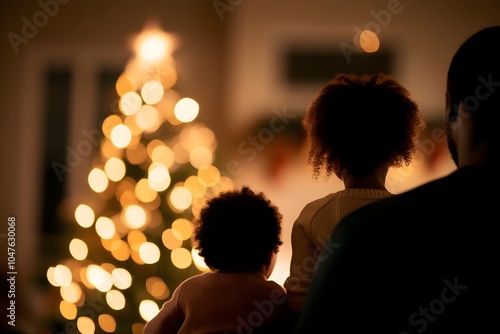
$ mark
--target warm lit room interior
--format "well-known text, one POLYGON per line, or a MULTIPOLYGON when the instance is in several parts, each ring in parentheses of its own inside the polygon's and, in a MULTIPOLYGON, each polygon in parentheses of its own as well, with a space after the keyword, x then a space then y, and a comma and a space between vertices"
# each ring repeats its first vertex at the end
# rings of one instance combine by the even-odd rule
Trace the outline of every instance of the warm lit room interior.
POLYGON ((225 0, 159 1, 6 0, 0 3, 1 55, 0 95, 2 138, 0 242, 2 253, 2 310, 15 300, 15 328, 2 319, 2 327, 17 333, 138 333, 182 280, 206 270, 203 261, 191 247, 192 220, 206 200, 218 192, 247 185, 266 194, 283 213, 283 243, 271 278, 282 285, 289 272, 291 225, 307 202, 342 188, 342 183, 334 177, 314 180, 307 162, 307 148, 299 123, 313 94, 336 72, 383 71, 394 75, 411 93, 425 115, 428 127, 411 165, 388 172, 387 188, 397 194, 455 170, 441 133, 447 66, 460 43, 476 30, 500 23, 500 3, 495 0, 459 1, 446 0, 306 1, 225 0), (15 297, 8 295, 6 278, 15 276, 15 297), (15 233, 15 251, 8 253, 7 242, 10 231, 15 233), (8 217, 15 217, 15 229, 8 229, 8 217))

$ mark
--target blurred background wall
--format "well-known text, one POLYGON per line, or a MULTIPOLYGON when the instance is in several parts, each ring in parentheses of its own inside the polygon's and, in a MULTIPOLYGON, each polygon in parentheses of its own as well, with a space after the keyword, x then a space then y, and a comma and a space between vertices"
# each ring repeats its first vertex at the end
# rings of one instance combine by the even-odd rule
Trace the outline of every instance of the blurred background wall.
MULTIPOLYGON (((51 294, 43 287, 47 266, 59 261, 46 245, 66 241, 57 230, 51 229, 50 217, 60 213, 43 211, 50 203, 50 195, 68 197, 70 202, 88 194, 86 177, 91 165, 91 155, 83 156, 61 182, 45 169, 48 163, 62 159, 93 130, 102 118, 114 110, 101 86, 122 70, 131 55, 131 39, 152 21, 177 37, 178 46, 174 55, 178 68, 177 91, 195 99, 200 105, 199 120, 213 130, 218 142, 217 160, 221 169, 234 179, 235 185, 247 184, 266 193, 284 213, 284 244, 272 278, 282 283, 288 274, 287 262, 291 256, 289 238, 291 225, 303 206, 311 200, 343 188, 338 179, 313 180, 305 161, 307 152, 300 130, 300 120, 311 98, 333 73, 321 70, 324 59, 337 59, 336 68, 348 71, 359 65, 359 50, 354 48, 356 34, 363 29, 375 30, 380 40, 380 58, 371 59, 373 66, 387 69, 411 92, 427 118, 430 130, 441 127, 447 68, 454 53, 464 40, 479 29, 500 23, 500 3, 495 0, 458 1, 446 0, 377 0, 373 1, 297 0, 182 1, 136 0, 54 0, 26 1, 4 0, 0 3, 0 27, 3 38, 0 44, 0 117, 1 123, 0 205, 2 260, 6 262, 7 217, 16 216, 16 248, 18 325, 27 332, 42 333, 47 299, 51 294), (46 114, 49 99, 48 81, 65 90, 67 99, 56 114, 46 114), (279 130, 269 132, 271 122, 278 122, 279 130)), ((413 166, 391 174, 387 182, 390 190, 400 192, 454 170, 443 142, 426 141, 413 166)), ((3 276, 8 271, 2 266, 3 276)))

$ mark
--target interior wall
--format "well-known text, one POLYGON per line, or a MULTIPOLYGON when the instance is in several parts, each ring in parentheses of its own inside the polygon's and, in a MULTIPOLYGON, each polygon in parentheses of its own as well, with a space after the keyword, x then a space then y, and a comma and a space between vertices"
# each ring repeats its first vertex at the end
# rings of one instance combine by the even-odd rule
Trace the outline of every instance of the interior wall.
MULTIPOLYGON (((454 53, 462 42, 479 29, 500 23, 500 2, 492 0, 464 1, 440 0, 436 1, 424 0, 415 1, 407 0, 341 1, 315 0, 311 1, 301 0, 294 1, 278 0, 274 1, 256 0, 241 2, 234 12, 229 13, 231 26, 228 30, 228 51, 226 96, 232 122, 242 126, 258 112, 267 113, 275 107, 284 105, 295 106, 303 110, 318 86, 291 88, 282 80, 280 56, 287 45, 300 44, 307 46, 321 45, 340 48, 341 43, 353 44, 353 38, 357 30, 366 28, 378 31, 382 46, 387 45, 396 51, 395 77, 410 90, 428 118, 440 117, 443 110, 447 68, 454 53)), ((233 127, 234 132, 240 127, 233 127)))

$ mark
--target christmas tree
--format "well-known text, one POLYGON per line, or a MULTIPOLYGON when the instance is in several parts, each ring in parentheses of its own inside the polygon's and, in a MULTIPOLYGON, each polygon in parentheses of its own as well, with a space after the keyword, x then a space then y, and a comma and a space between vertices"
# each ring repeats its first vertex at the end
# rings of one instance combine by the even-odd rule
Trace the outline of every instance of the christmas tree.
POLYGON ((214 133, 204 124, 195 121, 200 107, 194 99, 181 96, 175 89, 177 71, 173 57, 175 42, 173 36, 156 27, 148 27, 134 39, 133 55, 116 82, 116 90, 119 110, 104 119, 101 126, 102 139, 88 175, 88 183, 92 195, 84 200, 75 208, 72 229, 74 235, 59 263, 47 269, 47 280, 60 290, 61 300, 59 306, 60 329, 65 332, 98 333, 141 333, 144 323, 156 315, 163 302, 169 298, 173 290, 183 279, 208 269, 191 245, 192 223, 207 200, 220 192, 233 189, 233 182, 215 166, 215 153, 217 142, 214 133))

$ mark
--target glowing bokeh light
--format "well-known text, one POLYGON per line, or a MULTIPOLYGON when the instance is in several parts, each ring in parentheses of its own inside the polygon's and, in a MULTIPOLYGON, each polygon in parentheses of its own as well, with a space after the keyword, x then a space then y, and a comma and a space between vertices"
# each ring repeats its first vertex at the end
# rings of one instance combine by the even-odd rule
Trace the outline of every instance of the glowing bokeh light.
POLYGON ((109 273, 101 267, 97 265, 90 265, 87 267, 87 271, 86 275, 89 282, 98 290, 102 292, 106 292, 110 290, 113 284, 113 280, 110 273, 109 273))
POLYGON ((145 103, 152 105, 158 103, 163 97, 164 93, 164 89, 162 83, 156 80, 152 80, 145 82, 141 89, 141 96, 145 103))
POLYGON ((78 224, 82 227, 87 228, 91 226, 94 222, 95 216, 94 212, 90 206, 84 204, 80 204, 75 210, 75 218, 78 224))
POLYGON ((112 157, 105 163, 104 170, 108 178, 112 181, 116 182, 121 180, 125 175, 126 171, 126 167, 124 161, 116 157, 112 157))
POLYGON ((114 127, 120 124, 122 124, 122 122, 121 118, 117 115, 110 115, 103 121, 102 126, 102 130, 105 137, 110 139, 111 137, 111 132, 114 127))
POLYGON ((213 161, 213 157, 212 153, 207 147, 203 146, 198 146, 194 148, 189 152, 189 160, 192 166, 198 169, 207 167, 211 165, 213 161))
POLYGON ((145 321, 149 321, 157 315, 159 311, 159 307, 158 306, 154 301, 150 300, 142 300, 140 303, 139 308, 139 312, 141 316, 145 321))
POLYGON ((139 180, 135 188, 135 194, 138 199, 142 202, 145 203, 149 203, 153 201, 158 197, 158 193, 150 187, 149 183, 149 179, 144 178, 140 180, 139 180))
POLYGON ((59 305, 59 309, 61 313, 62 316, 68 320, 72 320, 76 318, 77 312, 77 308, 75 304, 74 303, 70 303, 64 300, 62 300, 59 305))
POLYGON ((119 108, 122 113, 127 116, 136 114, 140 109, 142 105, 142 101, 141 97, 137 92, 131 91, 126 93, 120 98, 119 103, 119 108))
POLYGON ((126 150, 126 155, 127 159, 131 164, 138 165, 142 163, 146 160, 148 156, 147 155, 146 147, 141 143, 140 143, 132 148, 128 147, 126 150))
POLYGON ((55 267, 53 266, 52 266, 47 269, 46 277, 50 284, 56 287, 60 286, 59 285, 55 279, 54 274, 55 267))
POLYGON ((91 334, 95 333, 95 325, 92 319, 88 317, 84 316, 82 316, 78 318, 77 323, 77 327, 81 334, 91 334))
POLYGON ((165 299, 169 296, 170 292, 170 291, 168 287, 162 279, 158 277, 149 277, 146 281, 146 288, 149 293, 154 297, 157 299, 162 300, 160 299, 165 299))
POLYGON ((174 265, 175 266, 180 269, 184 269, 188 267, 192 264, 192 257, 190 251, 185 248, 181 247, 173 250, 172 249, 171 256, 171 260, 174 265))
POLYGON ((218 190, 219 192, 223 192, 230 191, 234 190, 235 186, 234 181, 230 178, 226 176, 221 176, 217 184, 218 190))
POLYGON ((131 275, 126 269, 122 268, 116 268, 111 273, 113 281, 114 286, 121 290, 128 289, 132 284, 132 277, 131 275))
POLYGON ((143 227, 146 223, 147 216, 145 211, 142 207, 138 205, 133 204, 128 206, 124 209, 124 215, 125 223, 129 228, 136 229, 143 227))
POLYGON ((126 304, 126 300, 125 297, 121 291, 112 289, 106 293, 106 301, 111 308, 115 310, 120 310, 124 308, 126 304))
POLYGON ((117 124, 111 131, 110 138, 113 144, 114 145, 118 148, 123 148, 127 147, 130 143, 132 139, 132 133, 131 131, 126 125, 122 124, 117 124))
POLYGON ((81 288, 79 284, 75 282, 70 282, 72 283, 67 286, 62 286, 60 287, 60 291, 62 299, 69 303, 76 303, 80 299, 82 292, 81 288))
POLYGON ((176 104, 174 110, 175 117, 180 121, 186 123, 193 121, 197 116, 199 112, 199 104, 193 99, 185 97, 187 98, 181 98, 176 104))
POLYGON ((178 232, 178 233, 182 240, 188 240, 192 236, 193 230, 193 225, 190 221, 185 218, 177 218, 172 224, 172 229, 178 232))
POLYGON ((185 148, 181 142, 178 142, 180 143, 176 143, 173 147, 172 150, 174 154, 174 160, 179 164, 184 164, 188 162, 189 160, 189 153, 185 148))
POLYGON ((101 193, 106 190, 107 187, 109 182, 106 173, 101 169, 96 167, 92 169, 88 176, 88 183, 92 190, 98 193, 101 193))
POLYGON ((184 183, 184 187, 186 187, 191 193, 194 199, 195 198, 202 198, 205 196, 206 190, 206 186, 202 184, 197 176, 192 175, 188 177, 184 183))
POLYGON ((159 192, 166 190, 171 183, 171 179, 170 174, 167 167, 161 163, 157 162, 153 162, 150 166, 148 172, 148 183, 151 188, 156 191, 159 192))
POLYGON ((169 89, 174 86, 174 85, 177 81, 177 72, 174 66, 170 64, 166 63, 163 63, 160 69, 160 77, 162 85, 164 89, 169 89))
POLYGON ((135 120, 138 127, 146 133, 152 133, 156 131, 161 124, 162 120, 158 111, 156 107, 149 105, 143 105, 135 116, 135 120))
POLYGON ((99 217, 96 222, 95 227, 97 233, 101 238, 106 239, 111 239, 114 235, 116 231, 115 225, 111 219, 107 217, 99 217))
POLYGON ((137 230, 134 230, 130 231, 127 237, 128 243, 130 246, 130 248, 137 252, 139 251, 139 248, 141 244, 147 241, 147 239, 143 232, 137 230))
POLYGON ((100 314, 98 318, 98 323, 102 330, 108 333, 114 333, 116 329, 116 322, 114 318, 111 315, 107 314, 100 314))
POLYGON ((157 245, 151 242, 145 242, 140 245, 139 249, 139 253, 140 257, 144 263, 151 264, 158 262, 160 257, 160 250, 157 245))
POLYGON ((151 156, 152 161, 161 163, 167 167, 168 168, 172 167, 174 163, 174 154, 172 150, 168 147, 164 145, 160 145, 155 147, 152 151, 151 156))
POLYGON ((120 261, 125 261, 129 259, 130 255, 130 249, 128 243, 123 240, 114 240, 111 246, 111 252, 114 258, 120 261))
POLYGON ((72 273, 70 269, 66 266, 62 264, 58 264, 54 269, 54 279, 57 285, 62 287, 64 286, 68 286, 71 284, 72 278, 72 273))
POLYGON ((172 42, 165 33, 155 29, 151 29, 151 30, 143 32, 136 41, 135 48, 139 57, 143 60, 150 63, 155 63, 168 56, 171 51, 172 53, 172 42))
POLYGON ((182 186, 179 186, 174 188, 170 194, 169 199, 169 203, 176 209, 182 211, 190 207, 192 203, 192 199, 193 199, 191 192, 186 188, 182 186))
POLYGON ((178 231, 171 229, 166 229, 162 234, 162 241, 165 247, 168 249, 172 250, 178 248, 182 246, 182 236, 178 231))
POLYGON ((87 257, 88 253, 88 249, 87 245, 84 241, 80 239, 75 238, 73 239, 72 239, 69 245, 69 250, 71 255, 77 260, 83 260, 87 257))
POLYGON ((219 171, 215 166, 211 165, 211 166, 200 168, 198 171, 198 176, 201 183, 207 187, 211 187, 216 185, 219 181, 221 176, 219 171))
POLYGON ((131 115, 131 116, 126 117, 123 123, 125 125, 129 128, 132 134, 132 139, 130 145, 129 143, 129 147, 134 146, 136 145, 138 140, 142 134, 143 133, 143 129, 137 125, 135 115, 131 115))
POLYGON ((182 144, 187 151, 189 151, 198 146, 204 146, 208 148, 212 152, 214 151, 217 145, 213 131, 206 127, 204 124, 194 123, 184 128, 181 132, 179 137, 182 144))
POLYGON ((122 73, 117 80, 115 86, 117 94, 121 97, 125 94, 130 91, 134 91, 135 90, 135 86, 132 82, 132 80, 126 73, 122 73))
POLYGON ((367 53, 371 53, 375 52, 379 49, 380 45, 380 41, 378 37, 373 31, 367 30, 363 30, 360 35, 359 38, 359 44, 362 49, 367 53))

